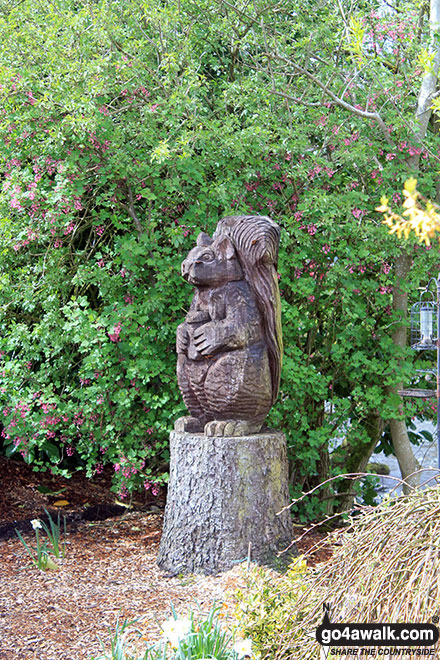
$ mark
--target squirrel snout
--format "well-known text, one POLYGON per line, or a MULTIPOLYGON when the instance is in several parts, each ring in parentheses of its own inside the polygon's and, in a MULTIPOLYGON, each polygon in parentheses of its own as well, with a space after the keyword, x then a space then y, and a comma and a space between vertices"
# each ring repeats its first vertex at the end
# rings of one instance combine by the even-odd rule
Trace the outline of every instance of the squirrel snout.
POLYGON ((184 279, 187 280, 189 276, 189 269, 188 265, 187 260, 184 260, 181 265, 181 274, 184 279))

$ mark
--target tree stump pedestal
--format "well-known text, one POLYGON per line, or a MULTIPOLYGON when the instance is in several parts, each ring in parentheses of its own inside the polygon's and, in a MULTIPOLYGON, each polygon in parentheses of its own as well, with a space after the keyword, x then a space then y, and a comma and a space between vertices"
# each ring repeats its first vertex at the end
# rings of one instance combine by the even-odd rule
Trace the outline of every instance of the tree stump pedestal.
POLYGON ((293 529, 289 510, 279 513, 289 502, 288 483, 288 468, 284 433, 269 431, 242 437, 216 437, 173 431, 170 435, 170 476, 163 532, 157 562, 160 568, 173 574, 186 573, 198 573, 211 574, 230 569, 236 564, 247 559, 249 553, 252 561, 267 563, 292 543, 293 529))

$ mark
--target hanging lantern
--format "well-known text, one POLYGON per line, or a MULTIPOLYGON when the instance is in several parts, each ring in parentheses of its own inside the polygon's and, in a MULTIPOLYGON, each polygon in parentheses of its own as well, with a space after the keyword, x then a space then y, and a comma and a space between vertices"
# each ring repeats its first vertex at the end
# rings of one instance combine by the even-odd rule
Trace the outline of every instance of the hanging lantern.
POLYGON ((429 300, 421 300, 412 306, 411 311, 411 347, 416 350, 433 350, 437 348, 437 339, 436 335, 437 323, 437 303, 434 299, 433 292, 428 288, 421 294, 421 298, 427 294, 432 298, 429 300))

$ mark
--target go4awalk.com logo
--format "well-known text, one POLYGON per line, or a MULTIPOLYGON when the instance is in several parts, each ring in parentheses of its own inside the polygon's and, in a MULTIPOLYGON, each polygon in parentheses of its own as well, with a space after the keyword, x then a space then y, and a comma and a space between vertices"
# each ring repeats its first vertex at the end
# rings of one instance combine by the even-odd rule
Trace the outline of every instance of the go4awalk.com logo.
POLYGON ((330 606, 326 602, 323 606, 324 612, 323 623, 316 629, 316 639, 321 646, 320 658, 324 660, 339 657, 351 658, 355 657, 364 658, 437 658, 437 650, 435 646, 439 639, 439 628, 433 623, 404 623, 400 624, 382 623, 371 624, 361 623, 331 623, 330 618, 330 606))

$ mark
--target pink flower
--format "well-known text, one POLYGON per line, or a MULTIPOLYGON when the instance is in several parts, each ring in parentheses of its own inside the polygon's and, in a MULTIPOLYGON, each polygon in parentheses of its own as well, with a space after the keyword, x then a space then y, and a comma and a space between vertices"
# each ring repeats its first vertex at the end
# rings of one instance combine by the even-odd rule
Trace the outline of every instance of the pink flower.
POLYGON ((14 197, 13 197, 10 202, 10 206, 11 208, 15 208, 18 210, 22 210, 22 207, 19 201, 19 200, 14 197))
POLYGON ((315 301, 315 297, 314 295, 310 295, 309 297, 308 295, 308 299, 310 302, 314 302, 315 301))
POLYGON ((352 211, 353 216, 357 219, 361 219, 365 212, 365 211, 355 207, 352 211))
POLYGON ((120 341, 120 334, 122 326, 120 321, 114 328, 112 333, 108 333, 109 338, 112 342, 116 343, 120 341))
POLYGON ((328 254, 329 253, 331 249, 329 245, 327 244, 326 244, 322 247, 322 251, 326 254, 328 254))
POLYGON ((382 295, 384 295, 388 293, 388 287, 382 286, 381 286, 376 290, 382 295))

